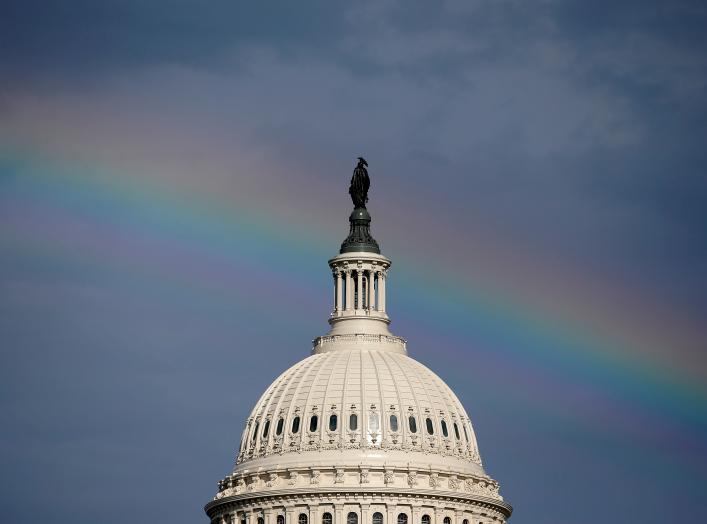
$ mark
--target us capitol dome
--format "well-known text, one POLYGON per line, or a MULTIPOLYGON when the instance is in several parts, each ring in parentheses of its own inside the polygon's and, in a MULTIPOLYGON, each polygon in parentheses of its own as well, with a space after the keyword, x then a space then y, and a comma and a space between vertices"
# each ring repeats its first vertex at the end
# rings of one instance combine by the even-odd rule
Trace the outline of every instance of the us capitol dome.
POLYGON ((366 208, 369 179, 365 159, 359 158, 349 189, 355 207, 349 218, 350 230, 337 255, 329 261, 334 283, 334 306, 329 321, 331 328, 326 335, 314 339, 311 354, 281 374, 264 392, 245 422, 234 470, 219 482, 217 495, 204 508, 212 524, 504 524, 513 510, 499 493, 499 484, 484 471, 472 423, 461 402, 447 384, 432 371, 408 355, 405 340, 389 332, 390 321, 386 309, 386 282, 391 261, 382 254, 370 231, 371 218, 366 208))

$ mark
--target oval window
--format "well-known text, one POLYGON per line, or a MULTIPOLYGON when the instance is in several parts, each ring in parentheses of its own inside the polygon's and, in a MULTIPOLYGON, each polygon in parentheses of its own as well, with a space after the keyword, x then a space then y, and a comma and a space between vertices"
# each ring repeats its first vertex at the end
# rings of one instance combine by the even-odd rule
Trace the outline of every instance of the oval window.
POLYGON ((380 424, 379 423, 379 417, 378 413, 374 412, 370 412, 369 415, 369 431, 372 431, 377 432, 379 429, 380 424))
POLYGON ((453 427, 455 434, 457 440, 460 440, 460 435, 457 423, 453 423, 453 427))
POLYGON ((444 437, 448 437, 448 430, 447 425, 445 420, 441 420, 441 426, 442 432, 444 437))
POLYGON ((357 416, 356 414, 352 414, 350 415, 349 424, 349 428, 352 432, 353 431, 357 430, 357 416))
POLYGON ((390 415, 390 425, 391 431, 396 432, 398 431, 398 421, 397 416, 393 414, 394 415, 390 415))
POLYGON ((298 434, 300 423, 300 418, 301 417, 297 416, 293 419, 292 424, 292 433, 296 434, 297 432, 298 434))
POLYGON ((318 417, 317 415, 313 415, 310 420, 309 431, 314 433, 317 429, 318 425, 318 417))
POLYGON ((284 424, 284 419, 282 418, 281 417, 278 421, 276 428, 276 433, 277 435, 281 435, 283 430, 284 424))
POLYGON ((269 418, 265 423, 264 425, 263 432, 263 438, 267 438, 268 436, 270 426, 271 422, 269 418))
POLYGON ((331 414, 329 420, 329 430, 332 431, 336 431, 337 428, 338 418, 336 414, 331 414))
POLYGON ((432 435, 433 433, 434 435, 434 429, 433 424, 430 418, 427 418, 426 421, 426 427, 428 434, 432 435))
POLYGON ((416 433, 417 431, 417 429, 416 420, 414 416, 410 416, 409 419, 409 428, 411 433, 416 433))

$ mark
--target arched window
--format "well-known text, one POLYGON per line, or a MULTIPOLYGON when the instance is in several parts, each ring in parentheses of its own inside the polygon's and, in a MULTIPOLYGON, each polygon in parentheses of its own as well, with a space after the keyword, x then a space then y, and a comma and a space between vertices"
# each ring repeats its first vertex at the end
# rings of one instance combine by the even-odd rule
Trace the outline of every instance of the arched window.
POLYGON ((262 517, 258 517, 257 520, 257 524, 264 524, 264 518, 262 517))
POLYGON ((426 428, 429 435, 430 433, 430 435, 434 434, 434 429, 432 420, 429 418, 427 418, 426 421, 426 428))
MULTIPOLYGON (((276 520, 277 524, 285 524, 285 519, 284 515, 278 515, 276 520)), ((279 420, 282 421, 282 419, 279 420)))
POLYGON ((297 416, 293 419, 292 424, 292 433, 296 434, 297 432, 298 434, 300 423, 300 418, 301 417, 297 416))
POLYGON ((372 524, 383 524, 383 517, 382 513, 378 512, 375 512, 373 515, 372 520, 372 524))
POLYGON ((317 429, 318 425, 318 417, 317 415, 313 415, 310 420, 309 431, 314 433, 317 429))
POLYGON ((426 514, 422 516, 421 523, 424 524, 430 524, 431 520, 429 515, 426 514))
POLYGON ((354 512, 349 512, 347 516, 346 523, 347 524, 358 524, 358 514, 354 512))
POLYGON ((298 524, 306 524, 308 523, 308 519, 307 514, 304 513, 300 513, 298 517, 298 524))
MULTIPOLYGON (((325 512, 322 517, 322 524, 333 524, 333 521, 332 514, 328 512, 325 512)), ((465 523, 468 524, 468 523, 469 522, 465 523)))
POLYGON ((338 418, 336 414, 331 414, 329 420, 329 430, 332 431, 336 431, 338 422, 338 418))
POLYGON ((263 429, 263 433, 262 437, 267 439, 268 435, 271 422, 270 419, 267 419, 264 425, 263 429))
POLYGON ((411 433, 416 433, 417 431, 417 429, 416 420, 414 416, 410 416, 409 419, 409 428, 411 433))
POLYGON ((449 517, 444 517, 443 522, 443 524, 451 524, 451 518, 449 517))
POLYGON ((352 432, 353 431, 357 430, 357 416, 354 412, 350 415, 349 422, 349 428, 352 432))
MULTIPOLYGON (((460 440, 460 435, 457 423, 453 423, 453 426, 455 434, 457 440, 460 440)), ((467 523, 464 524, 468 524, 468 521, 467 523)))
POLYGON ((407 524, 408 522, 408 518, 407 514, 403 513, 400 513, 397 518, 397 524, 407 524))
POLYGON ((396 432, 398 431, 398 420, 396 415, 391 413, 390 418, 390 425, 391 431, 396 432))
MULTIPOLYGON (((278 421, 276 428, 276 433, 277 435, 281 435, 283 430, 284 424, 284 419, 282 418, 281 417, 278 421)), ((277 524, 282 524, 278 522, 277 524)))
POLYGON ((463 427, 464 435, 467 442, 471 442, 469 440, 469 437, 466 426, 465 425, 461 426, 463 427))
POLYGON ((443 435, 445 438, 449 436, 448 434, 448 430, 447 425, 445 420, 441 420, 441 422, 440 422, 443 435))
POLYGON ((462 524, 469 524, 469 520, 467 519, 463 519, 462 524))
POLYGON ((252 434, 252 435, 251 439, 254 443, 256 439, 259 426, 259 424, 257 421, 255 424, 254 430, 252 434))
POLYGON ((246 524, 246 519, 245 515, 242 515, 240 520, 241 524, 246 524))

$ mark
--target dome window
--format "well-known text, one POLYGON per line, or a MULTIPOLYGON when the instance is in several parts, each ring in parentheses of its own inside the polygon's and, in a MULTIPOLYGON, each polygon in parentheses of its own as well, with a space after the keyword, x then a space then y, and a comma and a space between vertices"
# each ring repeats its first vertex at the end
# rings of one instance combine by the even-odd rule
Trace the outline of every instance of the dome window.
POLYGON ((298 519, 298 524, 307 524, 308 522, 308 518, 306 514, 304 513, 300 513, 298 519))
POLYGON ((431 519, 429 515, 426 514, 422 516, 421 523, 424 524, 429 524, 431 523, 431 519))
POLYGON ((407 524, 408 522, 408 518, 407 514, 403 513, 400 513, 397 518, 397 524, 407 524))
POLYGON ((269 418, 265 423, 263 429, 263 433, 262 437, 265 438, 267 438, 269 433, 269 430, 271 422, 269 418))
POLYGON ((313 415, 310 420, 309 431, 314 433, 317 429, 318 425, 318 417, 317 415, 313 415))
POLYGON ((295 434, 299 432, 300 424, 300 416, 295 416, 292 422, 292 433, 295 434))
POLYGON ((353 512, 349 512, 347 516, 346 523, 347 524, 358 524, 358 517, 357 513, 353 512))
MULTIPOLYGON (((322 517, 322 524, 333 524, 333 521, 332 514, 328 512, 325 512, 322 517)), ((468 523, 469 522, 465 523, 468 524, 468 523)))
POLYGON ((430 418, 426 418, 426 425, 427 433, 431 435, 435 434, 434 433, 434 429, 432 420, 430 418))
POLYGON ((463 429, 465 438, 467 442, 471 442, 469 440, 469 437, 466 426, 464 425, 463 424, 463 429))
POLYGON ((264 518, 262 517, 258 517, 257 520, 257 524, 264 524, 264 518))
POLYGON ((350 415, 349 422, 349 428, 352 432, 357 430, 357 416, 354 412, 350 415))
POLYGON ((451 524, 451 518, 449 517, 444 517, 443 522, 443 524, 451 524))
POLYGON ((441 420, 440 424, 441 424, 442 433, 445 438, 449 436, 448 432, 448 428, 445 420, 441 420))
MULTIPOLYGON (((278 515, 276 520, 277 524, 285 524, 285 517, 282 515, 278 515)), ((279 420, 282 421, 282 419, 279 420)))
POLYGON ((398 431, 398 420, 396 415, 391 413, 390 418, 390 425, 391 431, 396 432, 398 431))
POLYGON ((380 429, 380 427, 379 416, 377 412, 370 412, 369 415, 369 431, 376 432, 380 429))
POLYGON ((244 514, 241 518, 240 523, 242 524, 246 524, 246 518, 244 514))
MULTIPOLYGON (((284 419, 282 418, 281 417, 278 421, 276 428, 276 435, 281 435, 283 430, 284 424, 284 419)), ((276 524, 284 524, 284 522, 282 523, 277 522, 279 523, 276 524)))
POLYGON ((378 512, 375 512, 373 515, 372 520, 372 524, 383 524, 383 517, 382 513, 378 512))
POLYGON ((463 519, 462 524, 469 524, 469 520, 467 519, 463 519))
POLYGON ((338 423, 338 418, 336 414, 331 414, 329 418, 329 430, 332 431, 336 431, 338 423))
POLYGON ((416 433, 417 431, 417 427, 416 420, 414 416, 410 416, 409 419, 409 428, 411 433, 416 433))
POLYGON ((259 425, 259 424, 257 421, 254 427, 254 430, 252 434, 251 440, 254 442, 256 441, 259 425))
MULTIPOLYGON (((453 426, 454 432, 457 440, 459 440, 461 439, 457 423, 455 422, 454 421, 453 426)), ((468 524, 468 523, 469 522, 465 523, 468 524)))

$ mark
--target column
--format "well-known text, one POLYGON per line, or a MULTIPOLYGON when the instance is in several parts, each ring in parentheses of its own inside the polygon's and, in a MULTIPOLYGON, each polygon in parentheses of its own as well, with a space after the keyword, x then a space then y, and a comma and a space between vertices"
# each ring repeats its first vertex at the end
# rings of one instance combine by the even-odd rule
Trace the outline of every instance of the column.
POLYGON ((358 298, 356 306, 357 309, 363 309, 363 270, 357 270, 357 296, 358 298))
POLYGON ((379 275, 379 291, 378 308, 380 312, 385 312, 386 308, 386 272, 382 271, 379 275))
MULTIPOLYGON (((334 524, 345 524, 344 508, 343 504, 335 504, 334 507, 334 524)), ((343 421, 342 424, 343 426, 343 421)))
POLYGON ((335 276, 335 312, 340 314, 342 307, 342 278, 341 271, 337 269, 335 276))
POLYGON ((368 301, 368 309, 373 311, 375 304, 375 273, 373 270, 369 270, 368 273, 369 296, 368 301))
POLYGON ((351 273, 352 270, 348 269, 345 271, 346 281, 346 302, 345 306, 346 310, 351 310, 353 302, 353 296, 352 281, 353 281, 351 273))
POLYGON ((361 504, 360 509, 361 514, 360 515, 359 524, 371 524, 370 518, 369 515, 369 510, 370 506, 367 504, 361 504))

